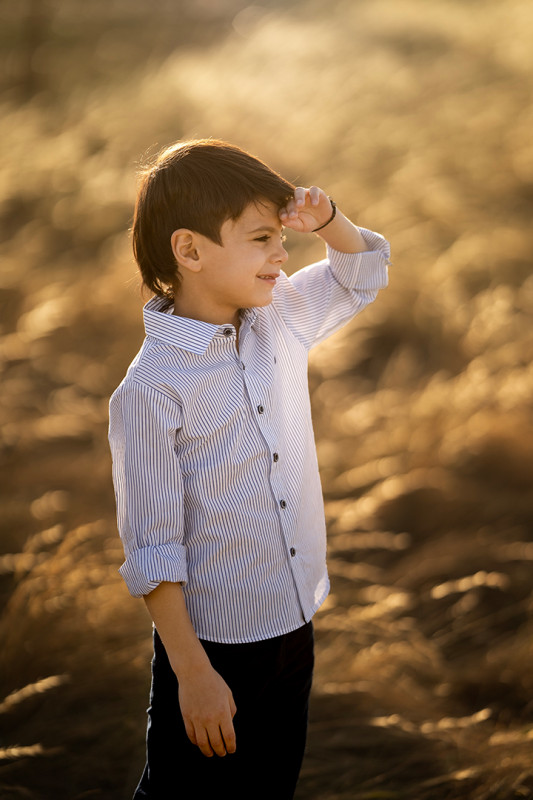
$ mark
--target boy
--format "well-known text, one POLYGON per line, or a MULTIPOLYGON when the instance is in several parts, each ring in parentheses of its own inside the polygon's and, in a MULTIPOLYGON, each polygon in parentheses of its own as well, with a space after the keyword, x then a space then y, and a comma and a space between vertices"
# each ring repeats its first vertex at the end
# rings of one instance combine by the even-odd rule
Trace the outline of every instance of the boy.
POLYGON ((323 505, 313 436, 307 380, 307 350, 339 328, 366 305, 387 282, 388 244, 381 236, 355 227, 318 187, 294 187, 253 156, 222 141, 202 140, 173 145, 142 176, 133 225, 134 252, 145 284, 155 295, 143 309, 147 338, 110 403, 110 432, 118 521, 127 559, 120 570, 133 596, 143 595, 155 625, 146 766, 134 799, 168 800, 180 797, 288 800, 293 796, 304 751, 313 662, 312 617, 328 593, 323 505), (287 258, 282 235, 283 227, 304 233, 316 232, 328 245, 327 259, 288 277, 280 270, 287 258))

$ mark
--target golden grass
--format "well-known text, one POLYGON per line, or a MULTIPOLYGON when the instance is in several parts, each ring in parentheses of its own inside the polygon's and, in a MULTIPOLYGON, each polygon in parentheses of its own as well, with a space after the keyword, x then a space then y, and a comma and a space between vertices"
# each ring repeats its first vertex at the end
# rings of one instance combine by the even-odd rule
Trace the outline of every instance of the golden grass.
MULTIPOLYGON (((11 10, 12 50, 1 57, 16 79, 1 99, 0 218, 6 235, 0 248, 2 480, 0 722, 5 730, 0 755, 0 795, 10 799, 128 798, 140 770, 150 651, 148 619, 140 604, 130 599, 116 571, 122 557, 115 526, 106 431, 107 399, 142 340, 139 293, 126 232, 135 191, 135 163, 148 151, 185 135, 225 137, 258 153, 294 181, 321 184, 349 214, 392 239, 391 286, 361 318, 313 353, 310 381, 329 532, 332 594, 316 618, 317 666, 309 747, 297 796, 311 800, 508 800, 533 796, 531 760, 533 671, 531 569, 533 554, 532 310, 533 106, 531 102, 533 10, 522 0, 472 2, 404 0, 301 2, 246 7, 236 0, 219 7, 202 2, 202 20, 189 9, 188 42, 175 7, 161 5, 147 20, 143 5, 132 2, 128 23, 116 3, 93 5, 90 24, 74 3, 60 13, 50 4, 50 31, 34 52, 34 75, 23 81, 19 11, 11 10)), ((322 254, 320 243, 290 237, 292 269, 322 254)))

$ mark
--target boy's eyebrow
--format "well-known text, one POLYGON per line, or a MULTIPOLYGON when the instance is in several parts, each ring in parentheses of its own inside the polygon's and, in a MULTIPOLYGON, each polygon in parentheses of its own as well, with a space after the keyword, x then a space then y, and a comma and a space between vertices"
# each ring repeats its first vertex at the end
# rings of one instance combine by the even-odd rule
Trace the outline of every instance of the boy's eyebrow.
POLYGON ((279 228, 267 225, 262 225, 247 232, 251 234, 264 231, 271 233, 276 233, 283 229, 283 227, 281 224, 279 228))

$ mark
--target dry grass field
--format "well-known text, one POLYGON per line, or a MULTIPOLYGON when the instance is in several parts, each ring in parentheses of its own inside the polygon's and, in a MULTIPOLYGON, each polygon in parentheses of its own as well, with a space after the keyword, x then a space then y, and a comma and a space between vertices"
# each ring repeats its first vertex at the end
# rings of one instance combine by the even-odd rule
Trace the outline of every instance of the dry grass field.
MULTIPOLYGON (((123 556, 116 530, 106 435, 108 399, 142 340, 140 293, 128 237, 138 161, 148 152, 181 137, 210 136, 228 139, 255 152, 298 184, 319 183, 355 219, 392 240, 391 285, 363 315, 313 353, 310 381, 328 524, 332 594, 316 618, 317 663, 308 751, 297 796, 301 800, 507 800, 533 797, 533 322, 533 134, 533 6, 524 0, 350 0, 245 3, 240 0, 186 2, 2 0, 0 131, 0 390, 1 438, 0 593, 0 799, 5 800, 127 800, 142 766, 150 655, 150 623, 142 603, 131 599, 116 572, 123 556)), ((321 243, 290 236, 290 271, 322 255, 321 243)))

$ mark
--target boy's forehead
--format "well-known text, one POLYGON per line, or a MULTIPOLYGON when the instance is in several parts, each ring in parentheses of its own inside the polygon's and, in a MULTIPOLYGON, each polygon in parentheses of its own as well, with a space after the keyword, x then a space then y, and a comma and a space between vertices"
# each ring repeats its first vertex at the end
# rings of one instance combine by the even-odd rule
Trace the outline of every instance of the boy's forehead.
POLYGON ((279 209, 273 202, 266 201, 253 202, 246 206, 240 217, 235 222, 236 226, 252 230, 264 227, 269 227, 281 230, 282 224, 279 215, 279 209))

